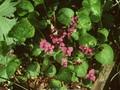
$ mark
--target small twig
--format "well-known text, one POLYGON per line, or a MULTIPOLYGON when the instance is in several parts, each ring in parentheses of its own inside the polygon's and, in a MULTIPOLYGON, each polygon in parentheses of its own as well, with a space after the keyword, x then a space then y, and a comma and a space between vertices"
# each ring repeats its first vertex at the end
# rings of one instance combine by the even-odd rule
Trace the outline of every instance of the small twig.
POLYGON ((17 83, 13 82, 15 85, 25 90, 29 90, 28 89, 22 86, 17 83))
POLYGON ((46 5, 44 0, 43 1, 43 6, 45 10, 46 16, 48 19, 48 14, 46 5))
POLYGON ((3 77, 0 77, 0 78, 5 80, 8 81, 12 82, 12 83, 21 88, 25 90, 29 90, 28 89, 20 85, 19 84, 7 79, 3 77))
POLYGON ((116 3, 110 8, 112 8, 118 5, 120 6, 119 3, 120 5, 120 1, 116 0, 116 3))
POLYGON ((118 72, 111 78, 110 82, 112 82, 115 77, 120 73, 120 71, 118 72))

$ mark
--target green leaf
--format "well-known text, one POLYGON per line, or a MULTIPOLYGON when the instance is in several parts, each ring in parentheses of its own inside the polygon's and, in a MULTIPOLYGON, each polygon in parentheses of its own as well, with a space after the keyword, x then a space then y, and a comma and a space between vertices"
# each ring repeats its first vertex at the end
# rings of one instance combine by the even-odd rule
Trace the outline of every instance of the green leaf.
POLYGON ((4 40, 3 35, 6 37, 7 37, 8 33, 16 23, 16 19, 10 19, 3 17, 0 16, 0 32, 1 30, 0 37, 0 41, 3 41, 4 40))
POLYGON ((61 86, 61 82, 59 80, 53 79, 50 81, 50 87, 56 89, 56 88, 60 88, 61 86))
POLYGON ((77 32, 73 32, 72 34, 72 38, 75 40, 78 40, 79 38, 79 32, 75 31, 77 32))
POLYGON ((36 6, 40 4, 43 4, 44 2, 44 0, 33 0, 35 5, 36 6))
POLYGON ((3 77, 1 78, 0 78, 0 82, 2 82, 6 81, 6 80, 11 78, 14 74, 17 69, 20 65, 20 63, 19 59, 15 58, 17 57, 9 56, 4 56, 0 55, 0 77, 3 77), (5 79, 4 80, 4 78, 5 78, 5 79))
POLYGON ((72 76, 71 81, 74 82, 79 82, 79 80, 75 73, 73 73, 72 76))
POLYGON ((72 81, 71 80, 72 75, 72 71, 68 68, 61 68, 58 73, 57 75, 57 79, 61 81, 68 82, 72 81))
POLYGON ((96 38, 91 35, 87 33, 85 34, 80 36, 79 40, 79 44, 82 45, 94 46, 98 43, 97 42, 96 38))
POLYGON ((9 36, 17 39, 18 41, 23 42, 28 38, 32 38, 33 37, 35 33, 35 29, 30 23, 27 18, 24 18, 22 19, 15 25, 11 31, 10 30, 9 36))
POLYGON ((32 56, 35 56, 36 57, 40 55, 42 51, 39 47, 35 45, 32 51, 32 56))
POLYGON ((11 0, 5 0, 0 6, 0 29, 1 33, 0 34, 0 41, 4 41, 4 39, 5 38, 7 43, 11 44, 8 42, 11 41, 10 38, 7 37, 8 32, 10 31, 12 27, 16 24, 16 19, 12 17, 14 17, 14 12, 16 11, 16 7, 14 6, 18 3, 16 2, 11 2, 11 0), (8 17, 12 18, 11 17, 14 19, 9 19, 8 17), (3 39, 3 35, 4 37, 3 39))
POLYGON ((41 71, 46 71, 50 64, 50 59, 47 57, 45 57, 43 61, 41 71))
POLYGON ((18 67, 19 67, 20 63, 19 59, 15 59, 10 62, 9 63, 6 68, 7 68, 6 72, 7 70, 7 74, 9 78, 13 75, 14 75, 15 72, 18 67))
POLYGON ((24 16, 26 14, 34 11, 34 8, 32 4, 29 0, 23 0, 18 4, 17 8, 18 8, 17 12, 20 16, 24 16))
POLYGON ((40 30, 40 26, 39 13, 36 11, 29 13, 28 18, 28 19, 33 26, 34 26, 36 30, 40 30))
MULTIPOLYGON (((13 14, 16 10, 16 7, 14 6, 18 3, 14 2, 11 2, 11 0, 5 0, 0 6, 0 16, 4 16, 9 17, 15 15, 13 14)), ((1 19, 0 18, 0 20, 1 20, 1 19)))
POLYGON ((90 7, 90 3, 89 0, 83 0, 82 3, 83 8, 88 9, 89 11, 90 7))
POLYGON ((85 77, 87 73, 88 67, 88 66, 87 62, 83 61, 85 62, 81 62, 83 63, 79 65, 76 65, 74 71, 78 77, 85 77))
POLYGON ((63 86, 58 89, 60 90, 68 90, 67 86, 65 85, 63 85, 63 86))
POLYGON ((107 41, 108 39, 109 31, 105 28, 98 30, 98 37, 100 40, 101 41, 107 41))
POLYGON ((102 13, 102 9, 101 0, 83 0, 82 4, 84 8, 90 11, 91 12, 90 16, 92 21, 95 22, 99 22, 101 18, 102 13))
POLYGON ((81 29, 85 32, 91 30, 92 25, 89 15, 89 11, 85 9, 80 10, 77 14, 78 18, 78 24, 77 28, 81 29))
POLYGON ((97 52, 95 56, 95 58, 99 63, 104 64, 111 64, 113 61, 114 57, 114 53, 111 47, 112 46, 110 46, 107 44, 103 44, 100 46, 101 50, 102 51, 97 52))
POLYGON ((90 0, 91 10, 92 14, 91 15, 91 19, 93 22, 97 22, 100 21, 102 12, 101 0, 90 0))
POLYGON ((48 69, 46 73, 46 74, 48 77, 52 77, 55 76, 56 72, 56 67, 53 65, 51 65, 48 69))
POLYGON ((37 78, 38 74, 39 76, 40 70, 40 64, 38 62, 34 62, 30 64, 27 69, 25 74, 27 77, 28 78, 37 78))
POLYGON ((63 8, 59 10, 57 14, 57 19, 59 22, 60 23, 66 26, 68 26, 71 22, 71 20, 74 15, 74 11, 72 9, 68 8, 63 8))
POLYGON ((74 65, 70 64, 72 65, 68 65, 68 67, 67 67, 70 71, 74 71, 74 65))
POLYGON ((40 29, 44 29, 47 28, 48 24, 47 20, 43 19, 45 20, 41 20, 40 23, 40 27, 39 25, 40 29))
POLYGON ((7 54, 10 48, 10 45, 9 47, 5 41, 0 41, 0 54, 5 55, 7 54))
POLYGON ((58 50, 60 51, 54 52, 53 56, 54 60, 55 60, 59 63, 61 63, 62 57, 63 59, 63 55, 62 51, 58 50))

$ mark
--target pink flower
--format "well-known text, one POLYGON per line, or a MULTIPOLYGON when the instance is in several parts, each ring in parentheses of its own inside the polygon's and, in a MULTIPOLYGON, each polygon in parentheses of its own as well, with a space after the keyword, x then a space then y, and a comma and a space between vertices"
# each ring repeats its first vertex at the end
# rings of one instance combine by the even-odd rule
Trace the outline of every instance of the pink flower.
POLYGON ((62 58, 62 60, 61 64, 63 67, 67 67, 68 63, 67 59, 66 58, 62 58))
POLYGON ((44 39, 42 39, 40 43, 40 47, 45 53, 49 53, 52 54, 53 52, 54 46, 52 45, 44 39))
POLYGON ((86 46, 81 46, 83 45, 79 46, 79 48, 81 51, 82 52, 87 55, 92 55, 93 53, 93 49, 86 46))
POLYGON ((61 47, 62 52, 67 56, 71 56, 71 54, 73 51, 73 47, 61 47))
POLYGON ((92 81, 95 81, 96 79, 95 75, 95 71, 96 70, 93 69, 89 70, 89 71, 86 77, 86 78, 92 81))
POLYGON ((63 42, 63 38, 61 37, 56 36, 58 35, 50 35, 50 37, 52 41, 53 44, 58 44, 58 45, 63 42))

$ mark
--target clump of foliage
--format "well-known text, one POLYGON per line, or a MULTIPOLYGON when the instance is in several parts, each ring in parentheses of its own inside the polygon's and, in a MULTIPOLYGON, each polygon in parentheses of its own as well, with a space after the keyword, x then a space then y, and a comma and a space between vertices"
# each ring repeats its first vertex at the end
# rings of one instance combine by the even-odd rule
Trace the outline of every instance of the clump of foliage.
POLYGON ((21 80, 24 83, 31 79, 35 79, 40 77, 44 77, 44 78, 48 77, 48 84, 49 84, 47 88, 57 88, 61 90, 66 90, 69 88, 69 84, 74 83, 78 83, 82 86, 90 88, 95 81, 98 74, 96 71, 100 69, 96 68, 96 65, 112 64, 114 57, 114 53, 112 47, 110 46, 108 38, 109 34, 109 30, 101 25, 102 16, 104 4, 103 0, 75 0, 77 1, 71 0, 30 0, 2 0, 0 3, 0 32, 1 30, 0 37, 0 83, 3 84, 7 81, 10 81, 15 78, 20 82, 21 80), (85 80, 89 83, 84 83, 85 80))

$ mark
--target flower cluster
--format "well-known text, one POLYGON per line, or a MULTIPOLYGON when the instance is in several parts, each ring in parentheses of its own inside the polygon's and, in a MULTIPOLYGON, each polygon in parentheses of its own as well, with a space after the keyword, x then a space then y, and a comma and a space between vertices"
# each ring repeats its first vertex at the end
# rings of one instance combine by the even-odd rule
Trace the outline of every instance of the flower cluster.
POLYGON ((95 75, 95 71, 96 70, 93 69, 89 70, 89 71, 86 77, 88 77, 86 78, 92 81, 95 81, 96 79, 95 75))
POLYGON ((61 47, 61 49, 64 54, 64 55, 69 56, 71 56, 71 54, 73 51, 73 47, 61 47))
POLYGON ((51 40, 51 43, 48 42, 44 39, 43 38, 40 42, 40 47, 45 53, 49 53, 52 54, 53 53, 53 49, 56 47, 60 49, 61 49, 61 50, 63 53, 65 58, 62 58, 62 60, 61 64, 63 67, 67 67, 67 58, 66 60, 67 56, 71 56, 71 55, 73 51, 73 47, 68 46, 65 44, 65 40, 70 38, 72 33, 76 30, 77 22, 78 18, 75 16, 73 17, 72 18, 70 25, 69 24, 68 28, 63 28, 62 32, 59 32, 52 24, 51 27, 51 34, 49 36, 51 40), (55 32, 57 33, 52 33, 55 32))
MULTIPOLYGON (((66 36, 67 38, 70 38, 72 33, 75 31, 77 25, 77 20, 78 18, 76 16, 72 17, 71 23, 70 26, 67 29, 66 31, 64 29, 62 33, 60 36, 56 34, 56 35, 54 35, 52 34, 50 35, 50 38, 51 38, 52 42, 54 45, 58 45, 65 55, 65 56, 71 56, 71 54, 73 50, 73 47, 66 47, 65 43, 64 43, 64 40, 66 36)), ((54 27, 52 26, 52 29, 54 29, 54 27)), ((54 31, 54 30, 53 31, 54 31)))
POLYGON ((86 55, 90 55, 89 56, 93 55, 93 49, 87 46, 80 45, 79 48, 81 51, 82 52, 86 55))
POLYGON ((52 45, 44 39, 43 38, 40 42, 40 48, 46 53, 52 54, 53 52, 54 46, 52 45))
POLYGON ((50 35, 50 37, 52 41, 53 44, 55 45, 59 45, 61 47, 65 46, 64 41, 63 43, 64 39, 65 36, 63 35, 59 37, 58 35, 50 35))

